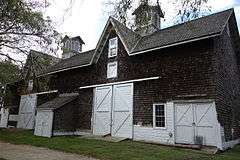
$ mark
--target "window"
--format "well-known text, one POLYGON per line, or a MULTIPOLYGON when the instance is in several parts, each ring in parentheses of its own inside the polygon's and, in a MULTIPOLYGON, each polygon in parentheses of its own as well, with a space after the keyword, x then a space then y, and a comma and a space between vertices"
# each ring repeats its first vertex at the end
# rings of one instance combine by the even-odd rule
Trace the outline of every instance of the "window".
POLYGON ((80 43, 77 41, 75 41, 75 51, 80 52, 80 43))
POLYGON ((117 37, 115 38, 113 38, 109 40, 109 51, 108 56, 109 58, 117 56, 118 45, 118 41, 117 37))
POLYGON ((68 39, 65 44, 65 48, 70 50, 71 48, 71 43, 68 39))
POLYGON ((166 124, 166 117, 165 113, 166 113, 165 109, 165 105, 163 104, 154 104, 153 107, 153 127, 156 128, 165 128, 166 124))
POLYGON ((110 62, 112 63, 108 63, 107 70, 107 78, 113 78, 117 77, 117 62, 110 62))
POLYGON ((33 89, 33 80, 29 80, 28 85, 28 91, 32 91, 33 89))

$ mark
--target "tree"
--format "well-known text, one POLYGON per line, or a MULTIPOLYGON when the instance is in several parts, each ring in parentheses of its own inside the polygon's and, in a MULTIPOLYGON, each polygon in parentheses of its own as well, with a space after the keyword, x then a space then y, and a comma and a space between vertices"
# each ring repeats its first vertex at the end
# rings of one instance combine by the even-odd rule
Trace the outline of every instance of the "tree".
POLYGON ((0 0, 0 55, 6 57, 11 60, 13 60, 16 62, 20 62, 15 58, 17 54, 23 54, 21 53, 27 54, 31 47, 40 47, 53 52, 54 47, 50 45, 54 43, 54 41, 58 43, 56 40, 59 34, 55 31, 49 18, 44 18, 44 17, 41 11, 41 7, 46 7, 48 1, 39 2, 41 1, 17 0, 0 0))
POLYGON ((16 81, 20 78, 20 69, 17 65, 13 63, 9 60, 4 60, 6 61, 0 61, 0 84, 4 84, 9 83, 16 81))
POLYGON ((131 10, 132 6, 133 0, 122 0, 114 1, 116 0, 111 0, 106 4, 112 8, 112 10, 108 13, 112 16, 117 19, 122 23, 125 25, 127 25, 127 22, 129 22, 129 19, 130 17, 128 12, 131 10))
POLYGON ((193 19, 203 16, 210 13, 208 12, 211 12, 211 6, 208 5, 208 0, 176 0, 176 2, 174 3, 178 9, 178 11, 177 15, 175 19, 175 23, 181 23, 192 20, 193 19))
MULTIPOLYGON (((171 7, 175 10, 177 10, 177 12, 173 20, 174 23, 175 21, 175 24, 180 23, 181 23, 197 18, 201 16, 209 14, 211 11, 211 6, 208 5, 208 0, 171 0, 173 4, 174 7, 171 7)), ((110 2, 106 4, 109 6, 113 6, 111 11, 109 12, 111 16, 115 17, 117 19, 124 24, 129 25, 129 24, 133 25, 128 21, 131 20, 131 14, 129 14, 129 12, 133 7, 133 0, 120 0, 118 1, 110 0, 110 2)), ((159 4, 159 0, 150 0, 152 1, 146 0, 138 0, 139 4, 150 4, 154 5, 155 4, 159 4)))

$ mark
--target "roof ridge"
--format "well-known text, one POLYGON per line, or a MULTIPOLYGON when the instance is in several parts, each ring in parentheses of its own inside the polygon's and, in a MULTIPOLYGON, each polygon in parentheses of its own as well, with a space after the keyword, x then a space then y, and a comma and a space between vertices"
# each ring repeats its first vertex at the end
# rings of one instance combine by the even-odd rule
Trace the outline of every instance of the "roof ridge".
POLYGON ((140 36, 141 38, 142 36, 141 35, 128 27, 120 22, 116 19, 113 17, 111 16, 109 17, 117 22, 130 31, 140 36))
POLYGON ((141 36, 145 38, 146 37, 150 37, 152 35, 162 31, 165 30, 171 29, 179 26, 188 24, 193 22, 199 20, 205 19, 215 15, 221 14, 225 12, 229 12, 235 10, 232 8, 229 9, 221 11, 211 14, 201 17, 199 17, 195 19, 182 23, 180 23, 176 25, 171 26, 163 29, 161 29, 149 35, 141 36))

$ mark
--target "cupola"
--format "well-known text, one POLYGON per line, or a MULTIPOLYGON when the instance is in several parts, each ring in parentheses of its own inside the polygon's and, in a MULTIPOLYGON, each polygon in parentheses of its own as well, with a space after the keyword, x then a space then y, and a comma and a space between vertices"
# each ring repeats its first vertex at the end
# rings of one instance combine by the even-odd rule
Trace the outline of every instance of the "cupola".
POLYGON ((135 31, 142 35, 147 35, 152 33, 156 31, 161 29, 161 18, 164 18, 164 15, 158 1, 156 5, 149 5, 149 4, 148 0, 143 0, 139 3, 141 4, 138 7, 132 14, 135 15, 135 23, 136 29, 135 31))
POLYGON ((64 59, 69 58, 77 54, 82 52, 82 45, 85 44, 81 37, 79 36, 74 37, 70 37, 66 35, 63 39, 62 41, 63 45, 62 50, 63 50, 62 57, 64 59))

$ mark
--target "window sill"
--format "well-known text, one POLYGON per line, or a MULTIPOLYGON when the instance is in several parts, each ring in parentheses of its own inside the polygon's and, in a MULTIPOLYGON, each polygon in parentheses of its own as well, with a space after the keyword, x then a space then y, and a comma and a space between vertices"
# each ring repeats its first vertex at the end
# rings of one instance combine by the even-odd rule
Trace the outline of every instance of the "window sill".
POLYGON ((113 56, 108 55, 108 58, 112 58, 117 57, 117 55, 113 55, 113 56))
POLYGON ((153 127, 154 130, 167 130, 167 127, 153 127))

